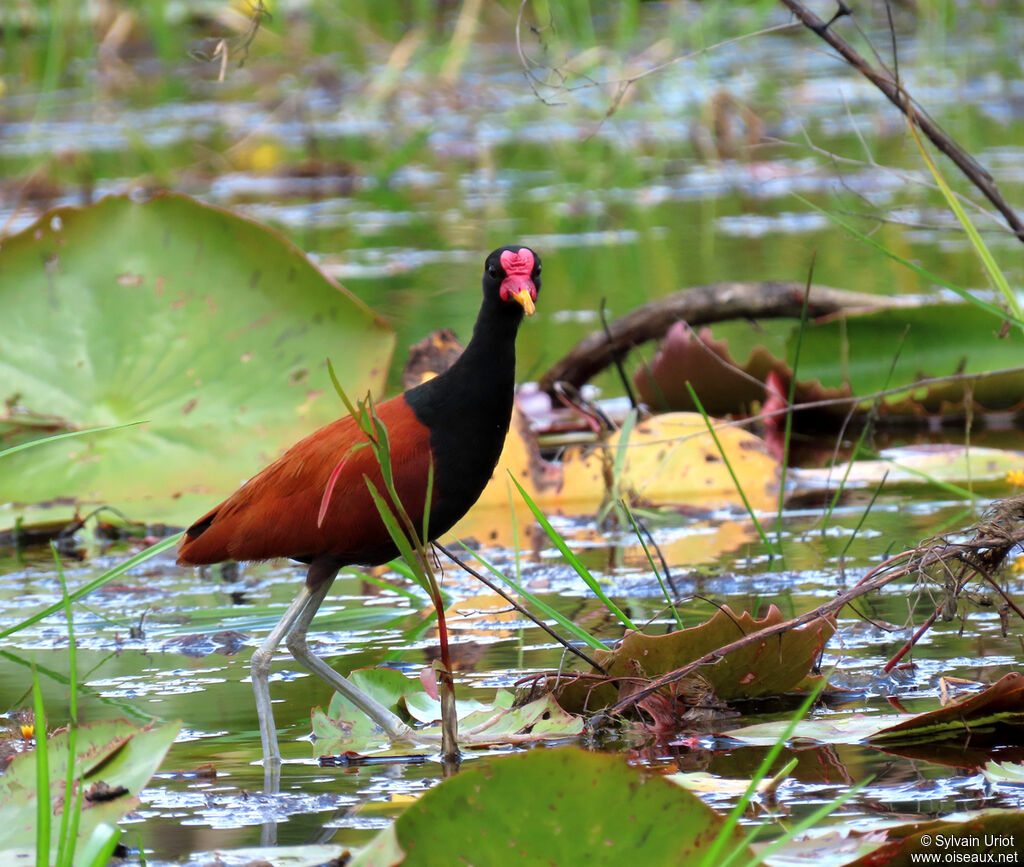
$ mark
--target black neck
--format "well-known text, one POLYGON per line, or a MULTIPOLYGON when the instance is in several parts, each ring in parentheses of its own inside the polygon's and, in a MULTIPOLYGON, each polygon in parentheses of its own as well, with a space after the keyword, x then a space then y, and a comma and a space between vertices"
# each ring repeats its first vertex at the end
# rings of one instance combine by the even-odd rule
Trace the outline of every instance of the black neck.
MULTIPOLYGON (((515 338, 523 316, 522 309, 486 296, 469 343, 452 367, 433 379, 407 392, 406 397, 420 419, 432 427, 432 422, 424 419, 420 410, 439 421, 441 417, 430 409, 443 407, 493 418, 494 406, 509 407, 502 414, 505 428, 510 417, 515 377, 515 338)), ((457 416, 447 421, 452 428, 458 427, 461 419, 457 416)))
POLYGON ((431 512, 431 536, 447 531, 477 499, 490 478, 501 452, 510 423, 514 397, 515 367, 515 337, 523 316, 521 308, 487 294, 468 345, 452 367, 432 380, 405 392, 405 399, 419 421, 430 429, 430 444, 435 466, 434 505, 431 512))

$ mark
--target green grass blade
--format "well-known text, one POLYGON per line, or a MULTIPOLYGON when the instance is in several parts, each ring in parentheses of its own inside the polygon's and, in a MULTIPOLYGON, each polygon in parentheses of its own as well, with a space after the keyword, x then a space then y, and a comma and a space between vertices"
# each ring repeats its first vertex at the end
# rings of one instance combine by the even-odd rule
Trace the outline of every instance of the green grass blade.
POLYGON ((350 416, 351 416, 359 423, 361 413, 352 403, 340 383, 330 359, 328 357, 327 362, 327 367, 330 379, 336 392, 342 401, 350 416))
POLYGON ((884 461, 896 468, 912 475, 916 476, 941 489, 957 497, 972 500, 974 494, 969 490, 949 482, 937 479, 922 470, 902 465, 895 459, 884 456, 865 448, 861 448, 859 453, 871 459, 884 461))
POLYGON ((735 487, 763 543, 770 553, 774 554, 775 550, 764 529, 759 521, 723 448, 715 430, 709 415, 708 415, 691 383, 687 381, 686 385, 691 397, 698 409, 731 477, 735 487))
MULTIPOLYGON (((787 844, 805 830, 814 826, 860 792, 871 780, 855 784, 833 800, 821 806, 795 824, 787 828, 786 833, 756 852, 754 857, 744 863, 744 867, 757 867, 783 846, 787 844)), ((727 855, 719 867, 728 867, 764 829, 765 825, 756 825, 738 847, 727 855)))
POLYGON ((640 527, 632 511, 625 500, 619 500, 620 505, 631 524, 634 532, 646 556, 650 566, 658 582, 667 604, 673 614, 679 628, 683 629, 684 625, 680 615, 662 576, 645 541, 640 527))
POLYGON ((403 558, 413 572, 413 579, 428 593, 432 592, 421 565, 416 557, 412 544, 402 529, 396 516, 387 502, 370 479, 364 475, 364 481, 373 499, 379 514, 388 532, 403 558))
POLYGON ((803 204, 821 214, 860 240, 929 281, 948 289, 966 301, 988 312, 1002 320, 1009 320, 1019 327, 1024 328, 1024 318, 977 297, 966 290, 891 251, 875 239, 863 233, 836 215, 797 194, 792 194, 803 204))
POLYGON ((517 479, 510 474, 511 479, 536 519, 563 557, 604 605, 611 612, 628 628, 636 631, 637 628, 628 617, 604 592, 591 574, 565 542, 517 479))
POLYGON ((77 863, 81 864, 85 867, 107 867, 120 839, 122 832, 120 828, 107 823, 100 823, 94 830, 90 838, 82 849, 77 863))
POLYGON ((142 421, 121 424, 66 432, 37 439, 1 450, 0 451, 0 459, 23 450, 69 438, 82 436, 131 427, 146 423, 142 421))
POLYGON ((585 630, 528 590, 517 580, 508 577, 489 561, 479 552, 471 549, 460 540, 458 543, 466 553, 475 559, 488 571, 512 589, 520 596, 528 602, 531 607, 540 612, 548 619, 553 621, 579 641, 594 649, 607 650, 606 645, 598 639, 592 636, 585 630))
POLYGON ((761 762, 752 775, 750 785, 726 817, 715 839, 700 861, 700 867, 726 867, 733 858, 746 844, 723 860, 722 854, 735 829, 757 791, 758 783, 766 776, 785 745, 786 741, 823 691, 827 682, 827 677, 822 677, 820 681, 809 693, 776 741, 766 753, 761 762))
POLYGON ((638 420, 638 413, 635 409, 630 411, 626 417, 620 430, 619 439, 613 461, 613 479, 617 490, 619 480, 622 472, 628 448, 628 442, 632 431, 638 420))
MULTIPOLYGON (((60 582, 68 631, 68 657, 70 696, 69 701, 70 718, 69 723, 65 785, 65 802, 68 801, 70 793, 75 792, 75 763, 77 743, 77 658, 72 607, 68 597, 67 586, 58 550, 55 543, 51 541, 51 551, 54 559, 56 571, 60 582)), ((80 812, 68 808, 66 803, 61 815, 56 862, 59 867, 72 867, 80 812)))
POLYGON ((779 494, 776 523, 776 542, 780 552, 782 549, 783 527, 783 516, 786 494, 786 484, 790 451, 797 379, 803 337, 807 326, 808 305, 813 276, 814 264, 813 258, 803 300, 797 333, 787 399, 787 411, 784 420, 783 452, 780 467, 779 494))
POLYGON ((962 206, 929 154, 918 132, 915 124, 911 122, 909 126, 920 153, 947 203, 967 235, 973 249, 994 286, 998 290, 1009 309, 1018 320, 1024 319, 1024 314, 1014 292, 985 242, 965 212, 962 206))
POLYGON ((36 790, 37 804, 36 827, 36 867, 50 867, 50 845, 51 841, 50 822, 52 807, 49 774, 45 710, 37 673, 33 666, 33 683, 32 688, 34 712, 34 730, 36 745, 36 790))
MULTIPOLYGON (((826 509, 822 524, 822 535, 824 536, 834 510, 842 495, 856 459, 860 452, 864 442, 868 435, 873 429, 878 416, 882 398, 878 397, 873 403, 866 420, 861 429, 854 447, 839 484, 826 509)), ((882 392, 887 391, 897 366, 909 330, 909 326, 904 331, 895 352, 884 382, 882 392)))
POLYGON ((843 548, 840 554, 840 560, 843 560, 857 535, 860 531, 875 503, 878 497, 883 489, 888 477, 888 471, 887 471, 875 489, 868 504, 862 512, 856 525, 852 533, 843 548))

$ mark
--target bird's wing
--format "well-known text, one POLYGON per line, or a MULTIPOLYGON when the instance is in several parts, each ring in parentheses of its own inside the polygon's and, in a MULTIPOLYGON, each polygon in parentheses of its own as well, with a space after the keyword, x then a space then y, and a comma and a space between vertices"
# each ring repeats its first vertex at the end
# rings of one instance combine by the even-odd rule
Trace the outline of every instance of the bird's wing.
MULTIPOLYGON (((380 551, 391 548, 390 539, 366 483, 367 477, 382 495, 386 490, 378 459, 354 420, 346 416, 307 436, 188 529, 178 562, 193 564, 213 563, 225 560, 264 560, 282 556, 305 560, 329 556, 345 562, 360 563, 379 559, 380 551), (321 519, 321 510, 333 475, 334 479, 321 519)), ((424 511, 431 460, 430 436, 401 395, 377 406, 376 413, 386 427, 390 446, 392 471, 398 495, 413 521, 419 526, 424 511)))

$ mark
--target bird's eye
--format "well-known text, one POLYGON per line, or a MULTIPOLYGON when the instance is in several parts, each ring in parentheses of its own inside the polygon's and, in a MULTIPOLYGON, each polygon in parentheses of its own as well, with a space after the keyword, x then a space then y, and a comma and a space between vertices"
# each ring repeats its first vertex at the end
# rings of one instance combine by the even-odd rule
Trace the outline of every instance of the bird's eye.
POLYGON ((539 263, 536 267, 535 272, 537 276, 541 276, 540 275, 542 271, 542 267, 539 263))
POLYGON ((499 271, 497 267, 493 264, 488 266, 487 270, 488 274, 491 278, 496 279, 499 275, 499 271))

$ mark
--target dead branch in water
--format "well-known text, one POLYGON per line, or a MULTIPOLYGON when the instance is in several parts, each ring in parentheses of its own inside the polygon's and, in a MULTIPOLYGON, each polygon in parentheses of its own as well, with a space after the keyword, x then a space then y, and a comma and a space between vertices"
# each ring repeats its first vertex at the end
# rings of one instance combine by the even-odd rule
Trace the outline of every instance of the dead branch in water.
MULTIPOLYGON (((692 327, 739 318, 800 318, 807 287, 803 282, 719 282, 685 289, 639 307, 611 323, 606 330, 595 331, 582 340, 545 373, 540 382, 540 389, 552 393, 556 382, 567 382, 578 388, 613 361, 644 342, 664 336, 675 321, 684 320, 692 327)), ((897 306, 914 305, 913 299, 892 298, 815 285, 810 289, 806 315, 813 318, 840 313, 863 312, 897 306)))

